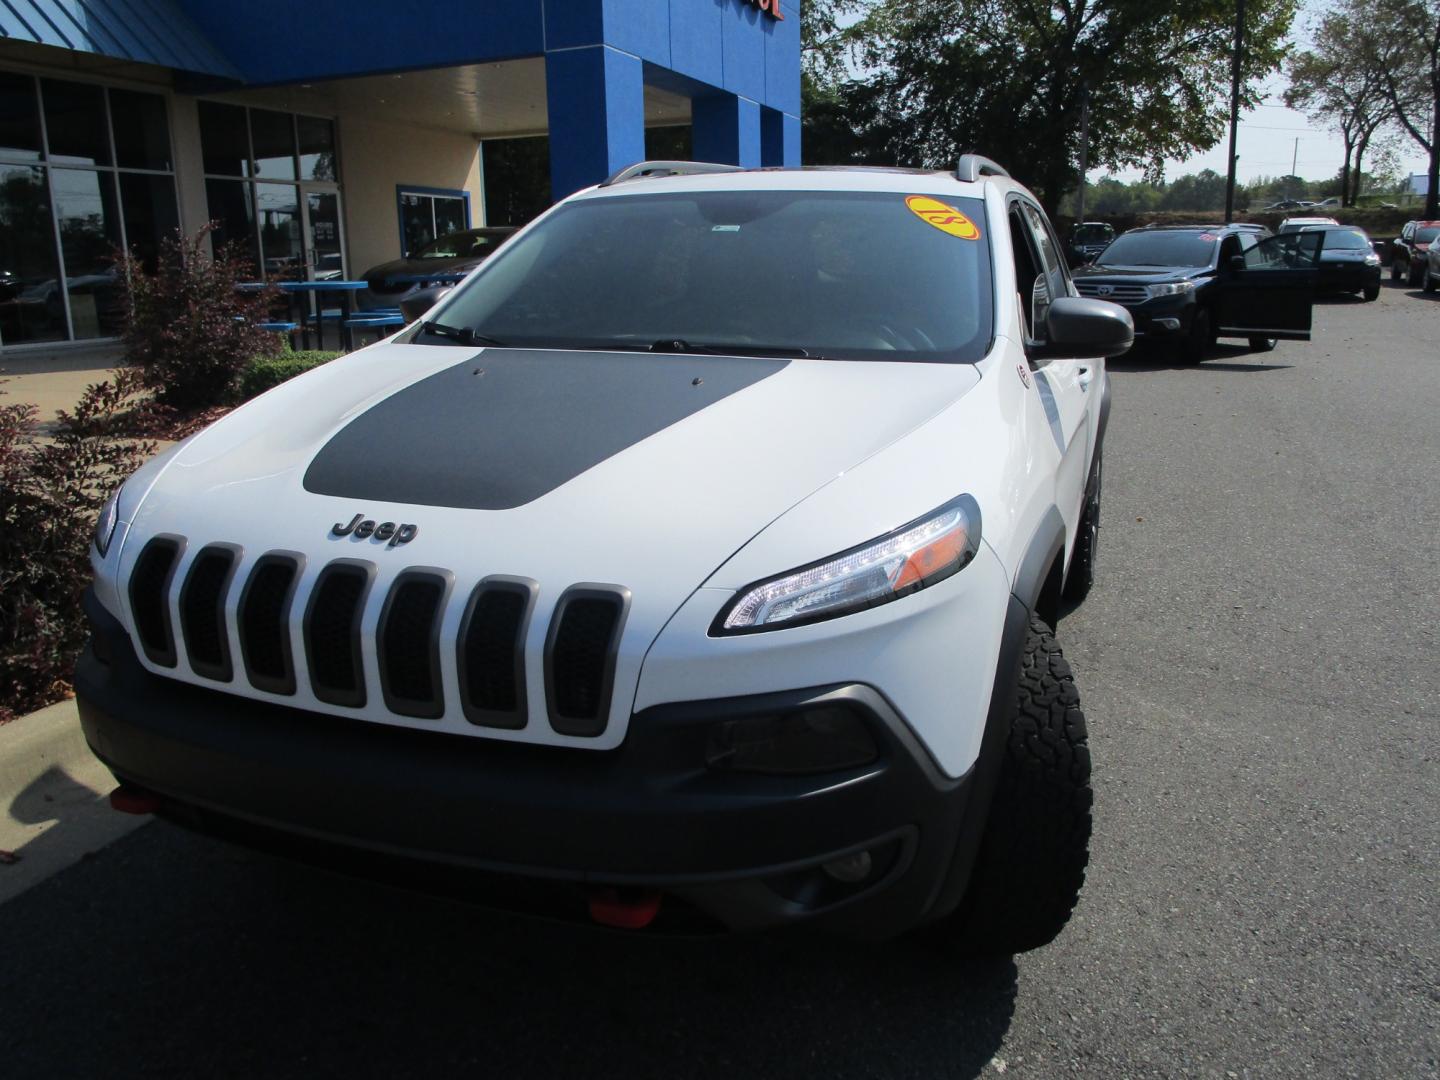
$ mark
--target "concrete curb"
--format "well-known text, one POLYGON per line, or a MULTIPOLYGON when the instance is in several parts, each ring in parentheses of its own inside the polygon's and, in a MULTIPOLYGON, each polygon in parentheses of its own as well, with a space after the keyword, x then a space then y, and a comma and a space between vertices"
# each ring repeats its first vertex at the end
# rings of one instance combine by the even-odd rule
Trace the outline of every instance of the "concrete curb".
POLYGON ((108 771, 91 753, 83 735, 74 700, 60 702, 0 727, 0 835, 0 851, 14 852, 19 861, 0 865, 0 903, 6 902, 37 883, 75 863, 151 819, 115 813, 108 806, 108 793, 116 784, 108 771))

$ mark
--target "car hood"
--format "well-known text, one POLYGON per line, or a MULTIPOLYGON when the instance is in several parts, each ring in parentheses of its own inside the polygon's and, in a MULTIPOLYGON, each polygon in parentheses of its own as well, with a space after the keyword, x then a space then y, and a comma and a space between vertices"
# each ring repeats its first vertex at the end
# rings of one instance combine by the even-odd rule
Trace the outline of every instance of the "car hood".
MULTIPOLYGON (((163 534, 184 538, 187 555, 212 542, 236 545, 243 553, 238 575, 267 550, 302 555, 307 577, 337 558, 361 560, 376 568, 372 595, 383 597, 401 569, 422 566, 453 573, 454 588, 463 596, 485 575, 523 576, 540 584, 535 617, 544 626, 560 593, 579 582, 619 585, 632 593, 622 649, 635 666, 666 621, 696 588, 767 525, 847 470, 911 432, 976 386, 980 376, 968 365, 468 348, 380 344, 311 371, 245 405, 178 448, 132 515, 116 570, 123 581, 147 539, 163 534), (415 527, 411 540, 335 534, 355 518, 415 527)), ((616 698, 618 731, 627 712, 616 698)))
POLYGON ((397 259, 373 267, 363 275, 366 282, 382 282, 388 279, 423 279, 431 275, 467 273, 484 261, 472 255, 449 258, 397 259))
POLYGON ((1072 272, 1073 280, 1119 281, 1146 283, 1171 282, 1193 278, 1206 272, 1206 267, 1169 267, 1110 265, 1102 266, 1092 265, 1072 272))

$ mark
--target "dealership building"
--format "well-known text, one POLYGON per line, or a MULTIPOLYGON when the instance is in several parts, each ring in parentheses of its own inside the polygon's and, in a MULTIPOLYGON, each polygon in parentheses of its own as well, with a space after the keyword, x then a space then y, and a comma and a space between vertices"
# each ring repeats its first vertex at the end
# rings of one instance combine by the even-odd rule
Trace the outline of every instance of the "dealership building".
POLYGON ((798 0, 541 0, 537 3, 341 0, 0 0, 0 353, 100 342, 115 334, 111 252, 125 246, 146 259, 176 226, 191 233, 213 219, 217 238, 237 243, 271 274, 352 277, 460 227, 522 223, 552 201, 643 157, 682 157, 752 166, 799 164, 800 45, 798 0))

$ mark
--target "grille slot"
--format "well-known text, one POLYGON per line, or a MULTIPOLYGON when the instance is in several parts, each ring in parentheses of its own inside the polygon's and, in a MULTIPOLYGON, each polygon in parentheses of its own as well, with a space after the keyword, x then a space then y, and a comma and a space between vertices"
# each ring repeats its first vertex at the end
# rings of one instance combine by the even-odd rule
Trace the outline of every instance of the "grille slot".
POLYGON ((336 560, 321 571, 310 599, 304 622, 305 645, 312 689, 319 700, 335 705, 362 707, 366 701, 360 640, 360 624, 364 601, 374 574, 374 568, 371 564, 348 560, 336 560))
POLYGON ((445 712, 439 662, 439 626, 450 584, 450 575, 442 571, 410 570, 398 576, 387 597, 380 619, 377 642, 381 684, 387 707, 396 713, 421 718, 438 718, 445 712))
POLYGON ((190 667, 201 676, 225 682, 232 680, 233 672, 225 615, 224 602, 239 553, 229 545, 209 545, 200 551, 191 565, 180 593, 180 612, 181 630, 190 667))
POLYGON ((512 729, 524 728, 528 717, 525 680, 524 643, 530 614, 539 586, 525 579, 491 577, 481 581, 472 594, 462 621, 457 642, 457 663, 462 707, 469 722, 479 725, 512 729))
POLYGON ((255 688, 277 694, 292 695, 296 689, 289 628, 289 615, 302 561, 297 557, 272 552, 258 560, 249 577, 240 600, 238 621, 242 661, 249 681, 255 688))
POLYGON ((545 657, 546 686, 550 724, 559 733, 576 736, 597 736, 605 730, 620 632, 629 603, 629 590, 607 585, 582 585, 569 588, 558 601, 547 639, 545 657))
POLYGON ((146 656, 155 665, 174 668, 177 661, 169 604, 169 591, 183 545, 179 538, 157 537, 147 543, 137 559, 129 581, 129 598, 137 635, 146 656))

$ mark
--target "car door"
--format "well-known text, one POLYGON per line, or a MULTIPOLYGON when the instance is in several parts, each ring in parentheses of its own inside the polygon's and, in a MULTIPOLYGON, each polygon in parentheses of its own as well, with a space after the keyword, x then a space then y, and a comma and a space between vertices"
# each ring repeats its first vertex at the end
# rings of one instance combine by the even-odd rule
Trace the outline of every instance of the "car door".
MULTIPOLYGON (((1068 537, 1073 537, 1078 526, 1104 379, 1104 360, 1045 358, 1034 362, 1035 387, 1060 459, 1056 480, 1056 502, 1066 523, 1068 537)), ((1012 204, 1012 212, 1023 226, 1020 234, 1028 245, 1038 273, 1033 284, 1032 332, 1037 338, 1044 333, 1044 315, 1052 298, 1075 295, 1051 226, 1042 211, 1030 201, 1017 197, 1012 204)))
POLYGON ((1215 323, 1220 336, 1255 336, 1310 341, 1313 302, 1318 278, 1318 266, 1325 235, 1324 230, 1303 230, 1264 238, 1230 263, 1231 272, 1216 284, 1215 323))

